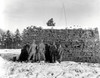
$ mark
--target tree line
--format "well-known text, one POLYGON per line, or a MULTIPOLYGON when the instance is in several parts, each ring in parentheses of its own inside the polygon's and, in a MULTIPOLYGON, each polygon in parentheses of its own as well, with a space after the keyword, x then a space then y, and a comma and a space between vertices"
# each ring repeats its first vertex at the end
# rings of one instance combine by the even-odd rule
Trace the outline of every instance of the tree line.
POLYGON ((7 32, 3 31, 1 32, 0 35, 0 48, 3 49, 16 49, 21 48, 22 37, 20 33, 19 29, 16 29, 15 33, 13 33, 9 30, 5 31, 7 32))
POLYGON ((36 44, 38 44, 41 40, 42 39, 44 43, 47 43, 56 42, 56 46, 57 45, 61 44, 64 49, 63 59, 66 60, 66 59, 69 60, 77 60, 77 59, 81 61, 82 60, 87 61, 88 58, 88 62, 89 61, 93 60, 92 61, 96 62, 96 60, 98 60, 100 53, 99 50, 100 52, 100 46, 99 35, 98 28, 92 29, 94 30, 90 29, 80 29, 82 28, 78 29, 43 29, 40 27, 32 26, 28 26, 28 27, 24 29, 22 33, 21 34, 17 28, 16 32, 14 34, 9 30, 5 32, 1 33, 0 38, 0 48, 9 49, 15 49, 22 48, 26 43, 31 44, 34 38, 35 41, 36 39, 36 44))

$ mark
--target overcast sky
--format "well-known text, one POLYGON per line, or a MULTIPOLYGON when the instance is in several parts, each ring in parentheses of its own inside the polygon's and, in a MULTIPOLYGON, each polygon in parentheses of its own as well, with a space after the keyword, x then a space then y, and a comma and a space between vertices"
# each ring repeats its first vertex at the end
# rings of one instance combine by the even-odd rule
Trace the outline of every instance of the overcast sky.
POLYGON ((100 25, 100 0, 0 0, 0 28, 5 29, 5 30, 9 29, 14 32, 17 28, 21 30, 21 31, 28 26, 34 25, 35 26, 40 26, 44 28, 47 28, 46 23, 50 18, 54 18, 54 20, 56 24, 55 28, 62 28, 69 27, 74 25, 84 27, 99 27, 100 25), (64 4, 66 16, 66 23, 65 21, 65 17, 63 5, 64 4), (67 22, 67 27, 66 25, 67 22))

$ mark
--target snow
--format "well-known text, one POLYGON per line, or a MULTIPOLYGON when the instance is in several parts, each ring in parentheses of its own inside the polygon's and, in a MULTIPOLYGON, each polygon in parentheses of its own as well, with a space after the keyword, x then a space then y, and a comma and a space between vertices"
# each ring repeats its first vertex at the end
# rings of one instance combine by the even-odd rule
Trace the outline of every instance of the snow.
POLYGON ((5 73, 4 65, 5 61, 1 56, 0 59, 0 78, 1 78, 1 75, 2 77, 5 73))
MULTIPOLYGON (((60 63, 46 63, 42 62, 38 63, 26 63, 22 62, 24 63, 16 62, 7 61, 3 60, 0 56, 0 61, 1 61, 3 62, 0 62, 0 65, 3 64, 4 67, 5 65, 5 71, 2 78, 99 78, 100 76, 100 64, 93 64, 91 63, 92 64, 85 63, 87 64, 82 63, 78 63, 69 61, 65 61, 60 63)), ((2 68, 1 67, 1 65, 0 67, 0 72, 2 68)), ((0 74, 1 76, 1 72, 0 74)))
MULTIPOLYGON (((64 61, 60 63, 56 62, 58 63, 46 63, 42 61, 43 62, 37 63, 27 63, 21 62, 23 63, 18 62, 14 62, 5 60, 1 57, 0 58, 0 78, 100 78, 100 64, 98 63, 86 63, 78 62, 68 61, 64 61)), ((14 51, 13 49, 12 53, 14 51)))
POLYGON ((9 53, 16 54, 20 54, 21 53, 21 49, 0 49, 0 53, 9 53))

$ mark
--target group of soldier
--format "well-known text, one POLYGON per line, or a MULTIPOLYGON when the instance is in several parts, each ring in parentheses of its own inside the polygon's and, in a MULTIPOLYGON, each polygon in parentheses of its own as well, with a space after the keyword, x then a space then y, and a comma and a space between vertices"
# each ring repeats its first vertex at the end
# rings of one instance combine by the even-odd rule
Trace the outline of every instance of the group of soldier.
POLYGON ((63 53, 63 49, 60 43, 58 46, 54 43, 56 42, 50 43, 52 44, 48 44, 46 43, 45 45, 42 39, 41 42, 38 44, 37 45, 35 40, 32 41, 34 42, 30 45, 29 44, 23 45, 25 46, 21 49, 21 53, 18 60, 22 62, 22 61, 29 62, 29 61, 32 62, 39 62, 43 60, 43 61, 51 63, 55 63, 56 61, 61 62, 63 53))

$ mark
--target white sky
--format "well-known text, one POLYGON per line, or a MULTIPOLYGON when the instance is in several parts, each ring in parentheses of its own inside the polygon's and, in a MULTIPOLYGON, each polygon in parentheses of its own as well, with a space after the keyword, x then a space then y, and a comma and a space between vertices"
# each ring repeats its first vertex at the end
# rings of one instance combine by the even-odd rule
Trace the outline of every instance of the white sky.
POLYGON ((95 27, 99 27, 100 25, 100 0, 0 0, 0 28, 6 30, 8 29, 12 31, 14 33, 17 28, 21 31, 28 26, 34 25, 37 26, 42 26, 43 28, 47 28, 46 23, 50 18, 54 18, 54 20, 56 23, 55 29, 56 28, 62 28, 69 27, 74 25, 78 26, 76 25, 86 28, 90 27, 94 28, 95 27), (64 14, 63 3, 64 3, 66 11, 67 22, 66 22, 65 24, 65 21, 64 14), (66 23, 67 23, 67 27, 66 24, 66 23))

